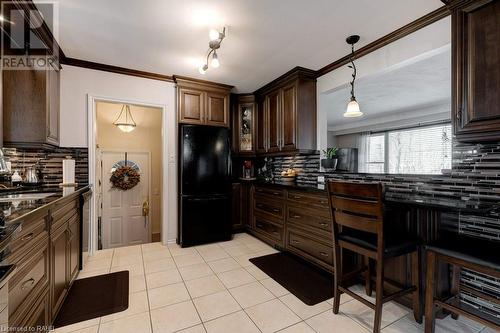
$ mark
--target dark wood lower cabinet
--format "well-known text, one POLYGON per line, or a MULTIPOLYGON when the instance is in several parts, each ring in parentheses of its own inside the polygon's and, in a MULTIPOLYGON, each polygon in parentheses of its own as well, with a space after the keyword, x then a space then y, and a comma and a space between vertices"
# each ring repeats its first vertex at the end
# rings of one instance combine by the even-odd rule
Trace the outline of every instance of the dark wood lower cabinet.
POLYGON ((51 246, 51 304, 53 317, 54 319, 66 296, 67 292, 67 251, 68 243, 67 228, 65 224, 53 232, 50 242, 51 246))
POLYGON ((54 320, 63 303, 71 285, 78 275, 80 260, 80 236, 81 214, 79 214, 79 194, 61 199, 46 207, 29 214, 21 221, 22 227, 21 231, 15 235, 10 244, 11 251, 5 259, 5 263, 16 264, 17 271, 8 283, 9 292, 8 297, 8 324, 11 330, 23 330, 33 332, 45 332, 54 320))

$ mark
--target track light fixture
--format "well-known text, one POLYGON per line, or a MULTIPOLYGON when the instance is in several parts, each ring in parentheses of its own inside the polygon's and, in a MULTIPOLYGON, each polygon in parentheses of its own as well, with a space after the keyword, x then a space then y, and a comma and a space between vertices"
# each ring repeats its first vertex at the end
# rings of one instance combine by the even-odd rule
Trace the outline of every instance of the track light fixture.
POLYGON ((206 62, 198 69, 200 74, 205 74, 209 67, 209 62, 211 67, 216 68, 220 67, 220 62, 217 53, 217 51, 220 47, 222 41, 226 36, 226 28, 224 27, 222 33, 212 28, 209 33, 209 50, 206 58, 206 62))

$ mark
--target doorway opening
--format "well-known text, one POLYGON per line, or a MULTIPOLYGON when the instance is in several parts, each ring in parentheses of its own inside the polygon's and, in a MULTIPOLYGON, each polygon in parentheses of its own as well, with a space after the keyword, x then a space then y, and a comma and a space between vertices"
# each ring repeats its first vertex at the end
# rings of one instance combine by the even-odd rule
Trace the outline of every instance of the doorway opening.
POLYGON ((96 119, 96 171, 95 175, 98 230, 97 249, 104 249, 161 241, 162 203, 162 108, 110 101, 98 100, 95 105, 96 119), (123 126, 123 124, 134 124, 130 126, 123 126))

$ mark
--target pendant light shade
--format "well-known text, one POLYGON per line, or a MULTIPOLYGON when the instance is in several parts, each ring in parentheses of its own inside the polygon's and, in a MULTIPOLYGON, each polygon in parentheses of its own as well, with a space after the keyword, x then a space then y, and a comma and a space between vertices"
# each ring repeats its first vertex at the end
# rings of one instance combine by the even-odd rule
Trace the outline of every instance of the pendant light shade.
POLYGON ((122 131, 126 133, 132 132, 136 127, 137 126, 132 116, 129 105, 123 105, 119 115, 115 121, 112 123, 116 126, 122 131))
POLYGON ((363 114, 360 110, 359 104, 358 103, 354 97, 348 104, 347 107, 347 109, 343 116, 347 118, 351 118, 358 117, 362 116, 363 114))

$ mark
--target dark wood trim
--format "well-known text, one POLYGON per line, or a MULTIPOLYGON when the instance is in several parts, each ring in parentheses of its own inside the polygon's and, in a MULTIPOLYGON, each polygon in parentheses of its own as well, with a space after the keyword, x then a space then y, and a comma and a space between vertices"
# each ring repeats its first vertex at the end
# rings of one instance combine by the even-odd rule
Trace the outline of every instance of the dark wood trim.
MULTIPOLYGON (((445 5, 396 30, 355 51, 354 58, 356 59, 366 55, 378 49, 404 37, 435 22, 440 20, 450 15, 449 7, 445 5)), ((326 74, 348 63, 350 55, 347 55, 318 70, 317 73, 318 77, 326 74)))
POLYGON ((286 82, 294 80, 299 78, 307 78, 315 80, 317 76, 317 71, 298 66, 297 66, 279 77, 270 82, 264 86, 255 91, 253 94, 260 95, 264 94, 267 90, 271 89, 271 90, 278 86, 285 84, 286 82))
POLYGON ((78 59, 67 57, 61 59, 61 64, 103 71, 126 75, 139 77, 157 80, 169 82, 175 82, 172 76, 154 73, 132 69, 116 66, 99 63, 78 59))
POLYGON ((234 86, 226 84, 218 83, 210 81, 193 78, 184 76, 176 75, 174 75, 173 78, 174 82, 180 84, 184 82, 189 83, 194 83, 198 85, 202 85, 211 87, 212 88, 220 88, 226 90, 231 90, 234 86))

